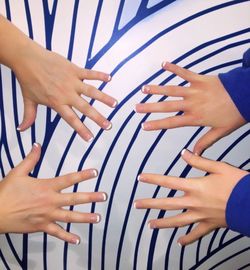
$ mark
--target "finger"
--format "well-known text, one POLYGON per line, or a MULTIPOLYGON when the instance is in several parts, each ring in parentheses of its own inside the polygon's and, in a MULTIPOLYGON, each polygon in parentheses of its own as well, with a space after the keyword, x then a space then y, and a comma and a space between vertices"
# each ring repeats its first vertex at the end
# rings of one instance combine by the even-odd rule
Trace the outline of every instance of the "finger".
POLYGON ((39 160, 41 152, 41 147, 39 144, 35 143, 34 143, 30 152, 20 164, 16 166, 14 170, 17 175, 28 175, 34 168, 39 160))
POLYGON ((199 155, 205 150, 212 145, 217 141, 223 137, 229 134, 230 131, 228 129, 222 128, 211 128, 210 130, 197 141, 194 147, 194 148, 193 152, 198 155, 199 155))
POLYGON ((76 205, 89 203, 94 202, 103 202, 107 200, 107 196, 106 193, 100 192, 76 192, 74 193, 58 194, 57 198, 57 202, 58 206, 62 207, 63 206, 72 206, 76 205))
POLYGON ((173 112, 184 111, 187 109, 186 106, 187 105, 186 101, 182 100, 178 101, 167 101, 152 103, 136 104, 136 112, 143 113, 149 113, 156 112, 160 113, 165 112, 173 112))
POLYGON ((134 203, 134 207, 137 209, 154 209, 173 210, 178 210, 188 208, 188 203, 186 199, 183 198, 185 197, 175 197, 171 198, 162 198, 148 199, 144 199, 136 200, 134 203))
POLYGON ((78 96, 78 97, 75 98, 73 106, 84 115, 92 120, 102 128, 106 130, 110 130, 112 127, 112 123, 109 121, 102 115, 93 107, 87 102, 82 98, 78 96))
POLYGON ((63 106, 62 106, 56 110, 65 121, 78 133, 80 137, 84 139, 85 141, 90 142, 92 141, 94 137, 90 130, 81 122, 79 118, 73 110, 69 106, 65 105, 63 106))
POLYGON ((171 189, 184 191, 185 192, 192 190, 196 187, 191 180, 191 179, 185 180, 187 179, 169 176, 160 175, 156 174, 140 174, 138 177, 138 181, 145 183, 148 183, 164 187, 171 189))
POLYGON ((184 246, 192 243, 197 240, 201 237, 208 234, 216 228, 213 227, 209 224, 202 222, 201 222, 192 230, 191 231, 191 232, 186 235, 179 238, 177 242, 182 246, 184 246))
POLYGON ((52 216, 54 220, 67 223, 99 223, 101 219, 101 216, 98 214, 87 213, 83 213, 75 211, 64 210, 60 209, 55 211, 52 216))
POLYGON ((177 65, 168 62, 164 62, 162 65, 162 66, 164 69, 169 71, 175 74, 185 80, 189 82, 195 81, 195 80, 199 79, 200 75, 189 70, 181 67, 177 65))
POLYGON ((191 166, 195 168, 206 172, 213 173, 219 173, 221 169, 220 162, 213 161, 199 156, 194 154, 191 152, 185 149, 184 149, 181 154, 183 159, 191 166))
POLYGON ((19 131, 23 131, 30 127, 34 122, 36 118, 37 112, 37 103, 36 105, 33 101, 26 99, 24 99, 24 111, 22 123, 18 126, 17 130, 19 131))
POLYGON ((187 211, 187 212, 182 213, 171 217, 165 218, 160 219, 150 220, 148 224, 149 224, 149 228, 153 229, 156 228, 168 228, 183 227, 199 221, 199 218, 196 213, 187 211))
POLYGON ((177 115, 179 116, 175 116, 164 118, 164 119, 149 121, 142 123, 142 129, 147 131, 165 129, 170 129, 180 127, 189 126, 193 126, 193 117, 189 115, 180 115, 182 116, 177 115))
POLYGON ((101 91, 90 85, 82 83, 79 88, 82 95, 83 94, 91 98, 99 101, 109 106, 110 107, 114 108, 117 106, 118 102, 117 100, 110 96, 106 94, 101 91))
POLYGON ((50 181, 52 186, 53 186, 54 190, 59 191, 74 185, 81 182, 97 177, 98 173, 99 172, 95 169, 87 169, 89 170, 85 170, 78 172, 72 173, 62 176, 57 177, 54 181, 50 181))
POLYGON ((58 224, 52 223, 48 225, 45 231, 48 234, 55 237, 67 242, 71 243, 72 244, 76 244, 76 245, 80 244, 80 237, 72 233, 70 233, 66 231, 60 226, 58 224))
POLYGON ((92 70, 79 68, 79 78, 82 80, 86 79, 89 80, 98 80, 102 81, 107 82, 111 81, 112 78, 111 77, 109 74, 103 72, 92 70))
POLYGON ((176 86, 167 86, 149 85, 144 85, 141 90, 144 94, 164 95, 166 96, 177 97, 185 97, 188 93, 188 91, 186 87, 176 86))

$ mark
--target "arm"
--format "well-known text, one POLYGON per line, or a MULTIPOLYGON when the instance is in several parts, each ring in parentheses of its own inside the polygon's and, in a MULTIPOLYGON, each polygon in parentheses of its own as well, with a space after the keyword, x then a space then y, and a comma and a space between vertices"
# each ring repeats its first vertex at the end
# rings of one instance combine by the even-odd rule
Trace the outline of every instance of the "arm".
POLYGON ((0 62, 13 70, 20 84, 22 92, 24 104, 24 115, 22 123, 19 125, 18 130, 22 131, 30 127, 35 121, 38 104, 45 105, 55 110, 84 140, 89 141, 93 140, 93 135, 89 129, 81 122, 74 110, 75 109, 91 119, 95 122, 102 128, 106 130, 110 129, 112 125, 105 117, 92 107, 89 104, 82 96, 86 96, 100 101, 113 108, 117 105, 117 101, 111 97, 92 86, 83 82, 86 79, 107 82, 111 79, 110 75, 102 72, 94 71, 81 68, 75 65, 60 55, 45 49, 35 42, 30 39, 10 22, 0 15, 0 62))
POLYGON ((199 154, 218 140, 240 127, 250 120, 250 84, 249 51, 244 56, 243 62, 244 66, 227 73, 217 76, 199 75, 176 65, 169 63, 164 63, 163 68, 177 75, 191 84, 187 87, 175 86, 162 86, 148 85, 143 87, 142 92, 146 94, 155 94, 181 98, 175 101, 167 101, 155 103, 141 104, 136 104, 136 111, 140 113, 165 112, 175 112, 182 111, 183 115, 168 117, 163 119, 145 122, 142 126, 144 130, 151 130, 166 129, 187 126, 207 126, 212 128, 198 140, 194 147, 194 153, 199 154))
POLYGON ((39 159, 41 150, 40 145, 34 144, 32 150, 25 159, 6 176, 0 183, 0 233, 23 233, 44 232, 63 240, 73 244, 80 244, 80 237, 63 229, 57 222, 74 223, 98 223, 101 215, 93 213, 84 213, 67 210, 63 207, 68 207, 72 205, 77 205, 95 202, 104 202, 107 198, 106 193, 100 192, 94 192, 62 193, 62 190, 86 180, 97 176, 97 170, 91 169, 51 179, 34 179, 28 175, 33 169, 39 159))
POLYGON ((150 228, 167 228, 182 227, 194 223, 198 223, 188 234, 179 238, 178 241, 181 245, 186 245, 193 242, 217 228, 223 227, 227 227, 250 237, 250 219, 248 214, 250 206, 249 192, 250 190, 250 174, 246 171, 234 167, 222 162, 218 162, 206 159, 199 156, 195 155, 188 151, 184 151, 182 154, 183 159, 190 165, 198 169, 211 173, 205 177, 182 179, 177 177, 165 176, 150 174, 141 174, 138 178, 139 182, 149 183, 172 189, 184 191, 184 196, 169 198, 145 199, 135 201, 135 207, 141 209, 148 209, 181 210, 185 209, 188 210, 171 217, 153 220, 149 221, 150 228))

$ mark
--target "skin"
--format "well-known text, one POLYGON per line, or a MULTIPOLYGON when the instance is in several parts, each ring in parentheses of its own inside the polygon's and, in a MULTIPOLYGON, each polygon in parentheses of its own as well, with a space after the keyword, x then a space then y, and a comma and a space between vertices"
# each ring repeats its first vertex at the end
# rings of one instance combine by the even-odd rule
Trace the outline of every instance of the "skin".
POLYGON ((249 173, 222 162, 218 162, 203 158, 186 150, 181 153, 183 158, 190 166, 209 173, 209 175, 202 177, 185 179, 171 176, 163 176, 155 174, 142 174, 137 178, 140 182, 152 184, 171 189, 183 191, 184 195, 179 197, 167 198, 145 199, 136 200, 134 206, 138 209, 162 209, 167 211, 176 210, 187 210, 171 217, 152 220, 149 221, 149 228, 166 228, 183 227, 195 223, 196 225, 188 234, 179 238, 177 242, 181 245, 187 245, 197 240, 201 237, 209 233, 216 228, 227 227, 225 216, 225 211, 228 199, 235 185, 239 182, 241 178, 249 173))
POLYGON ((141 113, 169 113, 183 111, 183 115, 167 117, 157 120, 144 122, 142 128, 147 131, 153 130, 168 129, 187 126, 205 126, 210 127, 210 130, 201 137, 196 143, 194 147, 193 152, 199 155, 218 140, 234 131, 246 123, 245 119, 241 115, 217 76, 201 75, 195 73, 176 65, 166 62, 162 64, 164 69, 173 73, 190 83, 190 85, 185 87, 170 85, 166 86, 146 85, 142 88, 142 92, 146 94, 160 95, 173 97, 177 97, 179 100, 166 101, 154 103, 136 104, 136 112, 141 113))
POLYGON ((64 230, 57 222, 72 223, 96 223, 100 222, 100 215, 95 213, 84 213, 66 210, 65 207, 95 202, 101 202, 106 201, 107 197, 106 193, 100 192, 89 192, 67 193, 62 193, 63 190, 67 188, 97 176, 97 172, 94 168, 50 179, 36 179, 28 175, 34 168, 40 157, 41 149, 40 145, 34 144, 32 150, 22 162, 12 170, 0 183, 0 205, 4 205, 0 210, 0 217, 2 217, 0 225, 0 233, 24 233, 45 232, 62 240, 74 244, 79 244, 81 240, 79 236, 64 230))
POLYGON ((24 113, 23 120, 17 129, 23 131, 30 127, 34 123, 36 116, 38 103, 49 107, 56 111, 85 141, 93 141, 93 134, 81 121, 74 110, 77 110, 84 115, 92 120, 103 129, 107 130, 111 129, 112 125, 105 117, 88 103, 84 97, 95 99, 113 108, 118 104, 117 100, 83 81, 86 80, 98 80, 103 82, 107 82, 111 80, 110 75, 102 72, 80 68, 63 57, 56 53, 45 49, 33 41, 2 16, 0 16, 0 62, 13 70, 20 85, 22 91, 24 106, 24 113))

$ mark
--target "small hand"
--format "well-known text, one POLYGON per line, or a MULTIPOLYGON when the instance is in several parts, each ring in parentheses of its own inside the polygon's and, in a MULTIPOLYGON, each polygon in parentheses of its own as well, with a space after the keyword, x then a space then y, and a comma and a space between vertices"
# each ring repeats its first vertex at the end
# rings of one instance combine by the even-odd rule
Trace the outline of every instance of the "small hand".
POLYGON ((13 69, 22 89, 24 104, 24 115, 22 123, 19 125, 18 130, 22 131, 30 127, 35 121, 38 104, 43 104, 55 110, 84 140, 89 141, 93 140, 93 135, 89 129, 81 122, 74 110, 77 110, 94 121, 102 128, 106 130, 111 129, 112 125, 108 120, 85 100, 84 96, 97 100, 113 108, 117 105, 117 101, 108 95, 98 90, 94 87, 88 84, 83 82, 83 80, 99 80, 105 82, 110 81, 111 77, 106 73, 80 68, 63 57, 56 53, 46 50, 37 44, 29 42, 27 47, 23 53, 21 53, 16 64, 13 69))
POLYGON ((160 112, 162 113, 183 111, 183 114, 178 116, 167 117, 163 119, 145 122, 142 126, 144 130, 152 130, 167 129, 188 126, 207 126, 212 128, 198 140, 194 147, 194 153, 199 154, 218 140, 245 124, 246 122, 239 112, 217 76, 200 75, 170 63, 165 63, 164 68, 191 83, 189 87, 173 86, 163 86, 147 85, 143 87, 142 92, 146 94, 155 94, 181 98, 180 100, 159 102, 158 103, 138 104, 136 106, 136 111, 140 113, 145 113, 160 112))
POLYGON ((34 144, 32 150, 23 161, 8 174, 0 183, 0 233, 23 233, 44 232, 63 240, 75 244, 79 244, 80 240, 79 236, 64 230, 57 222, 74 223, 98 223, 101 215, 93 213, 83 213, 64 209, 64 207, 95 202, 104 202, 107 198, 106 193, 100 192, 92 192, 62 193, 61 191, 73 185, 97 176, 97 170, 91 169, 51 179, 34 179, 28 175, 33 169, 39 159, 41 149, 38 144, 34 144))
POLYGON ((185 161, 190 165, 196 168, 210 173, 208 176, 196 178, 184 179, 176 177, 156 175, 154 174, 141 174, 138 178, 139 182, 149 183, 176 190, 180 190, 184 192, 184 196, 169 198, 145 199, 135 201, 135 207, 139 209, 148 209, 179 210, 186 209, 186 211, 171 217, 153 220, 149 221, 150 228, 168 228, 181 227, 195 223, 199 223, 188 234, 179 238, 178 241, 181 245, 186 245, 191 243, 215 229, 221 227, 227 227, 225 216, 226 205, 230 195, 234 187, 241 178, 245 176, 248 172, 239 169, 222 162, 218 162, 210 160, 197 156, 186 150, 182 155, 185 161))

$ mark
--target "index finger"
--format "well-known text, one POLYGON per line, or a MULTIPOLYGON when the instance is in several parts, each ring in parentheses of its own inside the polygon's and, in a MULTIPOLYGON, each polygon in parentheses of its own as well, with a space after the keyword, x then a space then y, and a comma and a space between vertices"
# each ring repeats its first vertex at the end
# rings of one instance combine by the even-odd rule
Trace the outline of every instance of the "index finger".
POLYGON ((103 72, 87 69, 85 69, 79 68, 79 78, 82 80, 86 80, 84 79, 91 80, 98 80, 102 81, 107 82, 111 81, 112 77, 108 74, 103 72))

